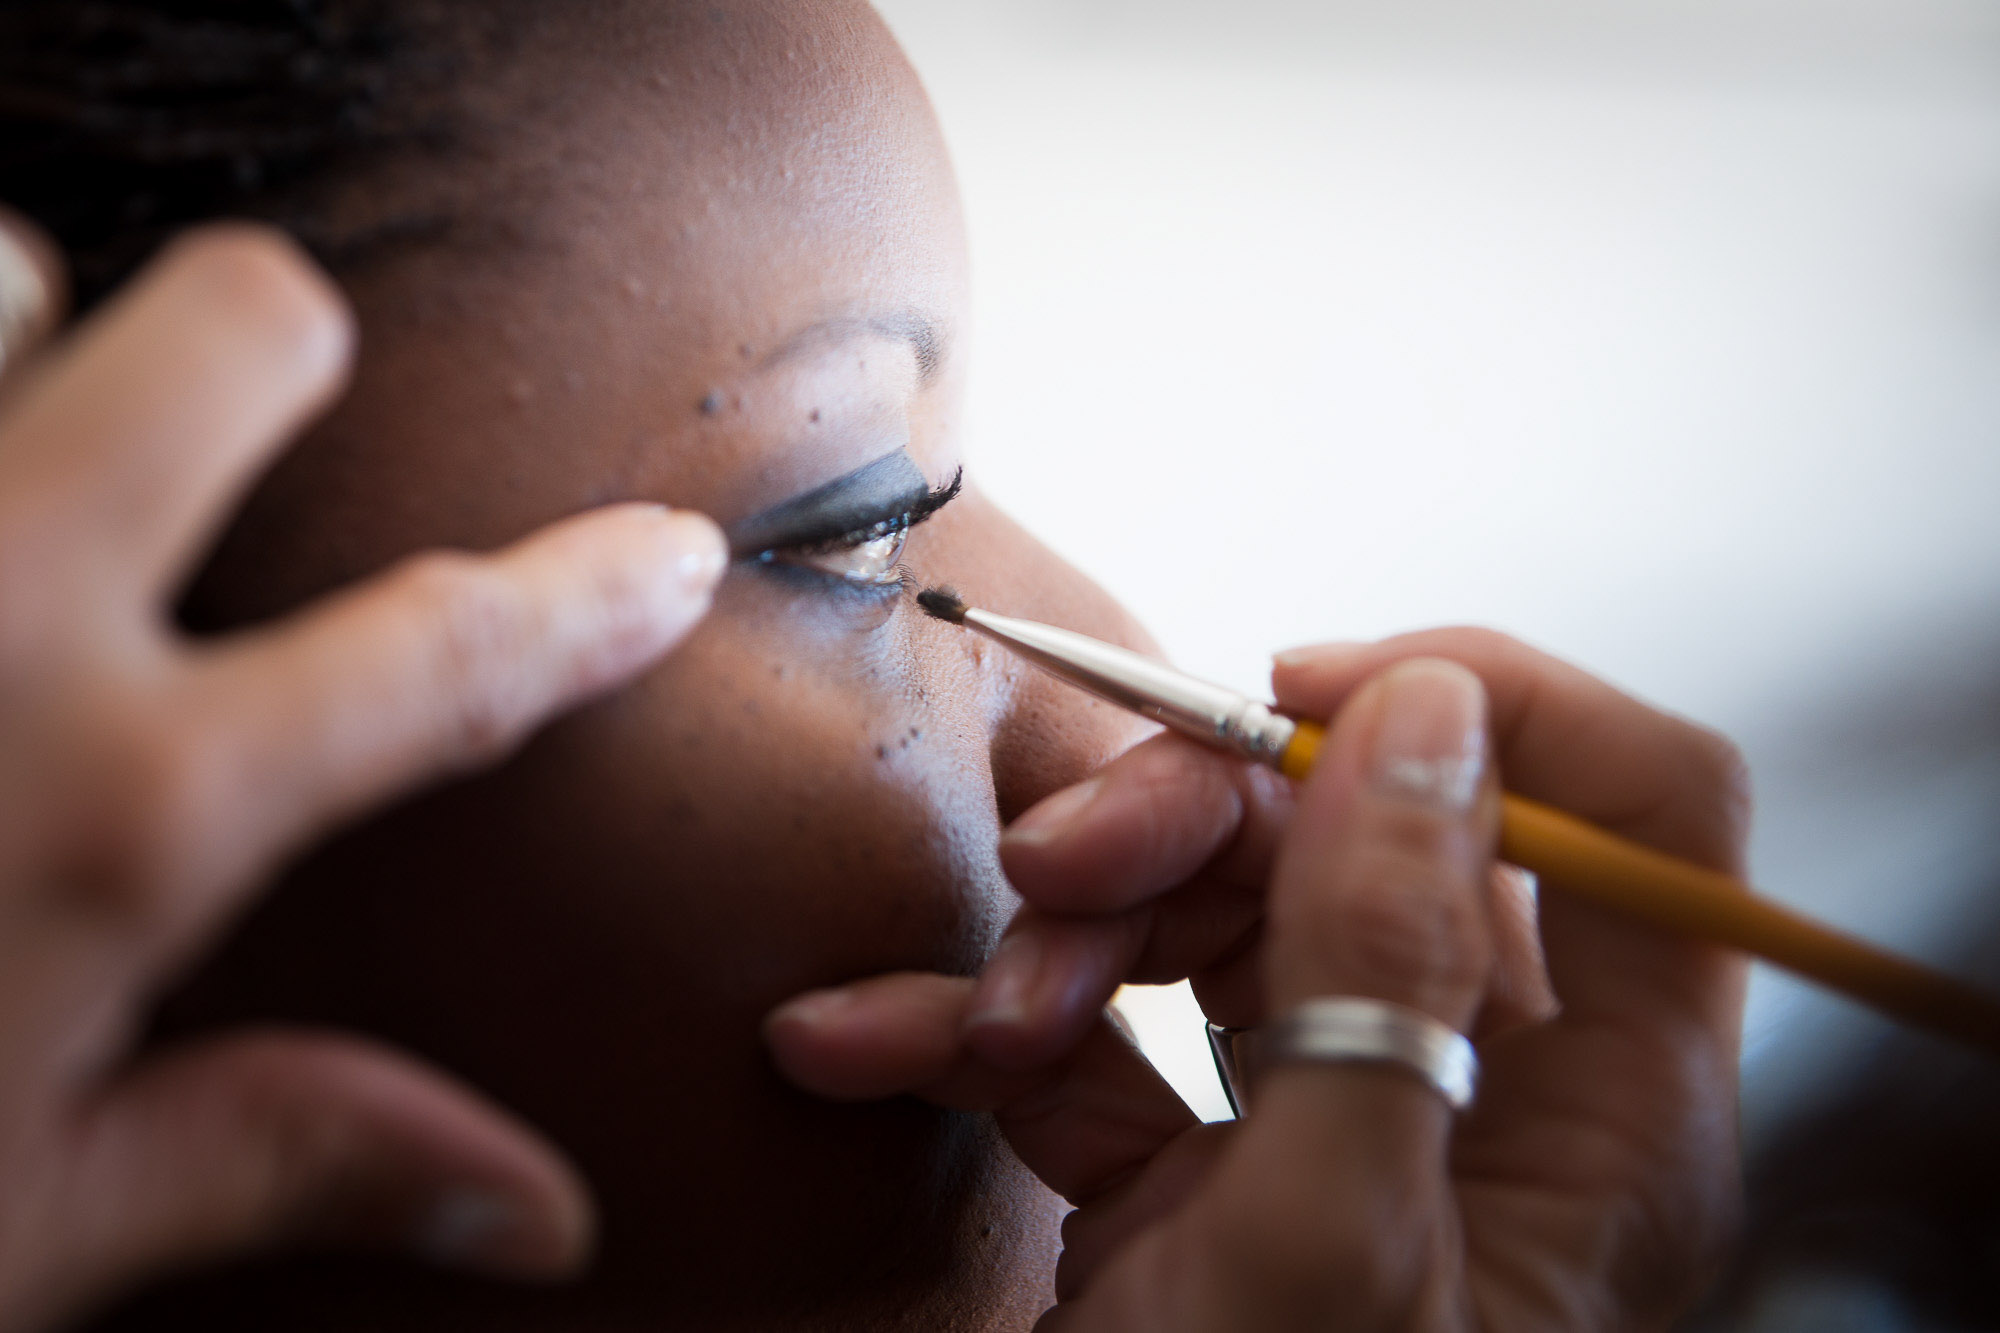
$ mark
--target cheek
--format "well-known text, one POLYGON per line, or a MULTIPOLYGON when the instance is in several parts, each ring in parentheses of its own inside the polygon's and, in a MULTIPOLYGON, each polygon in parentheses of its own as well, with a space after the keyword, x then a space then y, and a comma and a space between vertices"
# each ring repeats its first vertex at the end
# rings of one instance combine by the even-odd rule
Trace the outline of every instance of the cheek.
POLYGON ((631 691, 575 720, 550 740, 533 804, 538 816, 568 825, 567 844, 592 860, 580 879, 627 921, 650 923, 644 934, 672 939, 690 978, 714 997, 759 1012, 800 989, 899 967, 965 972, 977 966, 1012 899, 998 871, 989 732, 973 690, 911 635, 903 612, 889 624, 751 614, 744 603, 792 600, 755 589, 729 591, 705 631, 631 691))
POLYGON ((425 919, 401 925, 431 947, 389 961, 425 997, 397 1008, 426 1014, 437 1041, 418 1042, 548 1130, 586 1169, 612 1222, 601 1271, 659 1276, 662 1233, 675 1232, 676 1280, 707 1282, 744 1261, 746 1230, 759 1230, 848 1262, 800 1198, 840 1199, 855 1244, 882 1234, 913 1198, 945 1199, 964 1184, 960 1120, 910 1104, 836 1108, 791 1090, 771 1071, 758 1028, 771 1007, 805 989, 897 969, 971 973, 991 948, 1016 901, 1000 872, 985 706, 951 640, 912 623, 915 613, 828 615, 751 579, 732 576, 714 616, 683 648, 636 686, 557 725, 504 771, 432 803, 396 845, 456 846, 458 885, 423 896, 425 919), (422 981, 444 955, 465 985, 422 981), (690 1200, 706 1220, 698 1238, 685 1235, 690 1200))
POLYGON ((365 1029, 458 1073, 547 1132, 586 1172, 607 1224, 593 1284, 741 1294, 779 1253, 799 1281, 846 1282, 891 1243, 956 1243, 992 1204, 980 1172, 994 1150, 976 1121, 908 1101, 838 1107, 798 1093, 772 1071, 758 1029, 769 1008, 803 989, 895 969, 971 972, 991 946, 1015 901, 997 866, 989 698, 957 644, 908 609, 857 618, 733 577, 714 618, 641 684, 557 724, 501 770, 436 793, 349 835, 302 865, 178 1002, 167 1032, 272 1018, 365 1029))

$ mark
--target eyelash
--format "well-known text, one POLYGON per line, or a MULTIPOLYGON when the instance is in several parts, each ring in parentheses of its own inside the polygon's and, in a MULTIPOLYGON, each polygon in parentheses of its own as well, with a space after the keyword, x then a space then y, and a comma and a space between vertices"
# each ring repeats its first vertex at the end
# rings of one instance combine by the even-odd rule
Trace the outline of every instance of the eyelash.
POLYGON ((909 533, 957 497, 963 485, 962 467, 949 481, 929 492, 924 498, 903 513, 830 540, 762 552, 757 561, 767 565, 782 565, 823 575, 854 591, 899 590, 906 576, 900 558, 909 533), (837 557, 860 551, 878 545, 873 572, 855 572, 834 567, 837 557))

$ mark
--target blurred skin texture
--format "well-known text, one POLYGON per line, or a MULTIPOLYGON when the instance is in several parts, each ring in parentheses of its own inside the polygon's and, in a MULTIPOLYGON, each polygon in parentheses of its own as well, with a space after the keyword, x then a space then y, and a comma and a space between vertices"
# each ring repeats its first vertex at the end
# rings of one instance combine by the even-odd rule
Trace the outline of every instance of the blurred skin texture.
MULTIPOLYGON (((1050 1298, 1061 1204, 1017 1164, 985 1120, 907 1102, 833 1107, 788 1087, 772 1070, 757 1027, 770 1008, 804 990, 901 968, 969 974, 985 956, 1014 906, 994 851, 1000 824, 1131 744, 1132 721, 1036 678, 897 597, 796 567, 740 560, 695 637, 636 686, 554 727, 502 770, 440 791, 354 830, 300 863, 168 1003, 158 1039, 255 1019, 334 1024, 379 1034, 463 1075, 548 1133, 581 1166, 601 1205, 600 1254, 581 1284, 524 1292, 367 1260, 295 1260, 188 1280, 139 1298, 110 1327, 986 1328, 1023 1326, 1050 1298)), ((966 329, 965 245, 952 173, 924 92, 879 20, 858 0, 682 6, 632 2, 539 15, 453 74, 475 136, 434 165, 384 169, 330 208, 447 207, 454 237, 371 264, 345 279, 362 331, 350 395, 260 486, 187 599, 189 621, 213 629, 270 617, 426 546, 494 547, 566 513, 626 498, 700 509, 729 525, 903 449, 932 486, 954 475, 966 329)), ((952 582, 991 605, 1131 643, 1145 640, 1114 604, 984 500, 970 479, 962 496, 912 534, 904 559, 926 580, 952 582)))

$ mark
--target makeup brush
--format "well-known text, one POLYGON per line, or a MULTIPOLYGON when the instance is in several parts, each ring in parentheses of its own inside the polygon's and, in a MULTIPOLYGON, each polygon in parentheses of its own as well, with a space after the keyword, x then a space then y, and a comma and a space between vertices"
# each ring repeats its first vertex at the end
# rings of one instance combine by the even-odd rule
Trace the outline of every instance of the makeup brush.
MULTIPOLYGON (((1499 853, 1504 860, 1551 880, 1565 892, 1680 934, 1735 948, 1866 1003, 1903 1021, 2000 1056, 2000 1001, 1978 989, 1868 944, 1763 898, 1742 880, 1628 841, 1554 808, 1509 793, 1504 795, 1499 853)), ((1199 741, 1270 766, 1297 782, 1310 773, 1325 733, 1322 725, 1279 715, 1270 706, 1119 647, 1059 627, 995 614, 970 606, 947 587, 918 591, 919 606, 934 618, 982 633, 1078 687, 1199 741)))

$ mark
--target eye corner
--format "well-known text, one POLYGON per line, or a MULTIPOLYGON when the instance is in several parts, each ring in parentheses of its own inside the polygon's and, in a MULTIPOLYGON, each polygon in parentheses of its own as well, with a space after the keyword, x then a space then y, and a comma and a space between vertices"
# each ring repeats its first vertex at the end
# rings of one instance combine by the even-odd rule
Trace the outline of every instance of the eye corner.
POLYGON ((777 548, 752 555, 750 562, 761 567, 781 567, 811 572, 846 585, 863 588, 901 586, 902 556, 911 530, 906 522, 882 531, 870 529, 853 538, 790 549, 777 548))

